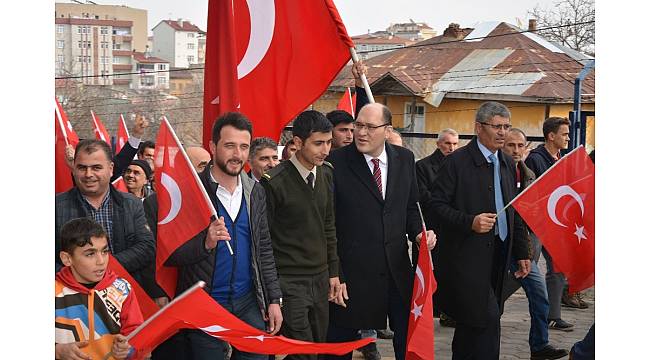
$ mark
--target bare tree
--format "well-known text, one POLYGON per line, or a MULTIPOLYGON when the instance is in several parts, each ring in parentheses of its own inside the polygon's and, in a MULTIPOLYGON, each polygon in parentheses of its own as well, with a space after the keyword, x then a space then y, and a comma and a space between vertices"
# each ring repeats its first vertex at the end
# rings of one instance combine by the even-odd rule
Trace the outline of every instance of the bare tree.
POLYGON ((594 0, 559 0, 554 2, 551 8, 542 8, 538 5, 532 10, 528 11, 528 15, 536 19, 538 28, 551 28, 544 30, 537 30, 539 34, 552 41, 554 41, 578 51, 593 56, 595 55, 595 7, 594 0))

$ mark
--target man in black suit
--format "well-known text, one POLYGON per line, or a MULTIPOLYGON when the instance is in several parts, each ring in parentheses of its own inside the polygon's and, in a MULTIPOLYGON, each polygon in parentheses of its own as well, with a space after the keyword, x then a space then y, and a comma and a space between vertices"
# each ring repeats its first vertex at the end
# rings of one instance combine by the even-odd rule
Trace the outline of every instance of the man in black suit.
POLYGON ((452 344, 453 359, 498 359, 500 344, 500 316, 503 310, 503 279, 507 271, 508 259, 512 257, 517 261, 518 269, 514 275, 519 278, 525 277, 530 270, 530 262, 523 224, 512 207, 502 210, 516 195, 515 178, 515 165, 513 159, 501 151, 505 143, 506 134, 511 127, 509 110, 502 104, 495 102, 486 102, 478 108, 475 119, 475 132, 477 136, 467 145, 451 154, 445 159, 433 189, 431 205, 439 220, 439 233, 442 239, 439 248, 439 261, 437 265, 439 301, 441 310, 450 315, 457 323, 452 344))
MULTIPOLYGON (((416 205, 418 194, 413 153, 407 149, 387 143, 386 138, 391 130, 392 115, 386 106, 376 103, 363 106, 354 124, 354 144, 334 151, 330 157, 334 170, 334 195, 339 259, 341 264, 342 292, 346 307, 330 305, 330 328, 328 332, 328 341, 337 342, 356 339, 358 329, 382 329, 386 327, 386 316, 395 334, 393 342, 396 360, 404 360, 406 350, 406 336, 414 273, 408 254, 407 234, 411 240, 420 241, 422 225, 416 205)), ((428 230, 427 245, 431 250, 435 244, 435 234, 428 230)), ((340 358, 351 359, 351 352, 340 358)))

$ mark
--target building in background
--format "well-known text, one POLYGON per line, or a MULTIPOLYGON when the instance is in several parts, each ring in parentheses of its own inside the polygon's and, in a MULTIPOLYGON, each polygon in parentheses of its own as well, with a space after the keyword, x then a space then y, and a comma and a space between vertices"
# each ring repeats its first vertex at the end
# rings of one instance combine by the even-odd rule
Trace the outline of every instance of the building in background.
POLYGON ((131 50, 142 52, 146 50, 148 31, 147 14, 147 10, 133 8, 122 5, 103 5, 89 4, 67 3, 61 3, 57 2, 55 5, 55 16, 57 19, 76 18, 98 20, 127 21, 131 21, 131 28, 129 32, 131 39, 131 50))
POLYGON ((79 80, 86 85, 128 85, 128 80, 120 76, 114 76, 114 73, 131 71, 131 53, 133 49, 133 39, 132 35, 133 22, 126 20, 112 20, 89 18, 67 17, 56 17, 55 22, 55 67, 57 76, 84 76, 79 80))
POLYGON ((379 34, 364 34, 366 35, 353 36, 351 37, 355 45, 356 50, 360 58, 364 60, 380 55, 384 54, 390 51, 407 46, 416 42, 391 35, 379 34))
POLYGON ((190 65, 199 63, 199 36, 205 33, 195 25, 186 20, 178 19, 177 21, 171 20, 161 20, 152 30, 154 35, 153 46, 153 55, 168 61, 172 67, 183 68, 188 68, 190 65))
POLYGON ((436 31, 423 22, 416 22, 411 19, 409 23, 399 23, 391 24, 386 30, 387 33, 407 40, 416 41, 420 41, 429 39, 437 35, 436 31))
POLYGON ((142 53, 138 52, 133 52, 133 61, 131 79, 131 88, 135 90, 168 90, 169 88, 170 69, 168 61, 163 59, 151 56, 149 52, 142 53))

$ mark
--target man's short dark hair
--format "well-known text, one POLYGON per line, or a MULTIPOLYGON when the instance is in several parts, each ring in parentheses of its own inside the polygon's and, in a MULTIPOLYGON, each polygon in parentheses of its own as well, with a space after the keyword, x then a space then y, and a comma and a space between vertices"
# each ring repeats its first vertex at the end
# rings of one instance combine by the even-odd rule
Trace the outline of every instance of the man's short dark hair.
POLYGON ((320 112, 313 110, 307 110, 298 115, 295 121, 294 119, 292 134, 304 141, 314 132, 318 132, 322 133, 331 132, 333 127, 329 120, 320 112))
POLYGON ((88 244, 92 244, 91 238, 94 237, 100 238, 101 237, 107 238, 107 234, 104 228, 97 222, 90 218, 76 218, 65 223, 60 230, 60 235, 61 249, 66 252, 72 254, 76 247, 83 247, 88 244))
POLYGON ((249 159, 253 159, 259 151, 268 148, 277 151, 277 143, 272 139, 268 137, 259 137, 252 140, 249 155, 249 159))
POLYGON ((559 117, 549 117, 544 121, 543 126, 543 133, 544 139, 548 139, 548 135, 551 133, 557 133, 561 125, 565 125, 570 126, 570 122, 567 118, 559 117))
POLYGON ((220 133, 222 128, 226 126, 231 126, 239 130, 248 131, 252 138, 252 125, 250 121, 246 116, 241 113, 237 112, 227 112, 220 116, 215 122, 212 129, 212 142, 216 145, 220 139, 220 133))
POLYGON ((147 140, 140 143, 138 150, 138 154, 142 156, 147 148, 150 148, 155 149, 156 144, 152 141, 147 140))
POLYGON ((76 145, 74 158, 75 162, 79 153, 84 152, 87 154, 91 154, 99 150, 103 151, 107 157, 108 161, 112 161, 113 157, 113 152, 109 144, 102 140, 92 139, 83 139, 76 145))
POLYGON ((333 127, 335 127, 341 123, 345 124, 349 124, 354 122, 354 118, 347 111, 341 110, 333 110, 326 114, 326 118, 329 120, 333 127))

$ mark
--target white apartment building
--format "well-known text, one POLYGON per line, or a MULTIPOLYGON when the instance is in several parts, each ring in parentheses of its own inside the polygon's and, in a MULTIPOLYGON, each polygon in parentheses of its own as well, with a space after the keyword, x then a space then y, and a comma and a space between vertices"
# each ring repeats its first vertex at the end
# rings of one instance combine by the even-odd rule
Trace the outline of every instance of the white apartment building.
POLYGON ((177 21, 169 20, 163 20, 156 25, 152 30, 154 35, 153 46, 153 55, 168 61, 172 67, 187 68, 191 65, 199 63, 199 35, 205 34, 197 26, 192 24, 188 20, 178 19, 177 21))
POLYGON ((129 85, 131 76, 114 74, 131 71, 132 33, 133 22, 122 20, 106 20, 78 17, 55 17, 55 67, 57 76, 83 76, 80 81, 87 85, 129 85))
POLYGON ((149 53, 133 52, 132 55, 133 60, 131 80, 131 88, 135 90, 169 90, 169 62, 163 59, 151 56, 149 53))

